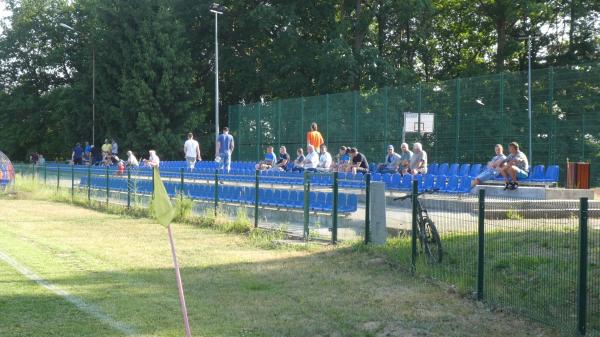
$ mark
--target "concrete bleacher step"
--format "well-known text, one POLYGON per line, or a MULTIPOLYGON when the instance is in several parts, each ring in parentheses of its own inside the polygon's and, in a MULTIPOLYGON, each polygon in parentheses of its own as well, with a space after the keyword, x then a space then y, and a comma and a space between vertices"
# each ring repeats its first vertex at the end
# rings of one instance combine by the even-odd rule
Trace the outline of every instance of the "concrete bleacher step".
POLYGON ((586 197, 592 201, 594 198, 594 194, 592 190, 572 189, 557 188, 541 187, 521 186, 516 190, 504 190, 504 186, 486 185, 478 185, 471 191, 476 195, 478 194, 480 189, 484 189, 487 197, 499 197, 524 199, 547 200, 577 200, 582 197, 586 197))

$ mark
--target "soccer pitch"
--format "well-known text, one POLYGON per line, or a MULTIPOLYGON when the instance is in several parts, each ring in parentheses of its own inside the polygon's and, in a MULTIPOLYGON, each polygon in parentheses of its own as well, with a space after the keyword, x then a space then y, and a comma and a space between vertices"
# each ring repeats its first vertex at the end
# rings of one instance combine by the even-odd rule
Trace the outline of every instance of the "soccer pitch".
MULTIPOLYGON (((544 336, 559 336, 555 332, 507 314, 493 313, 476 303, 445 292, 439 287, 389 266, 380 256, 354 246, 267 249, 243 235, 221 233, 215 230, 177 224, 174 228, 193 336, 544 336)), ((0 199, 0 336, 183 336, 183 329, 166 229, 148 219, 126 218, 63 204, 41 201, 0 199)))

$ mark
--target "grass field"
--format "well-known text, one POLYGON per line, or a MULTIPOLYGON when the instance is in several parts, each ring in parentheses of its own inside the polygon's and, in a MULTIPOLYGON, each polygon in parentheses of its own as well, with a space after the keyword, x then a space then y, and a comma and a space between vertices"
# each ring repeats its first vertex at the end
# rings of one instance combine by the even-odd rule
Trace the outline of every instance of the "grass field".
MULTIPOLYGON (((379 256, 367 251, 354 249, 350 246, 338 248, 324 247, 265 249, 247 236, 219 232, 215 230, 177 224, 174 228, 182 269, 193 335, 200 336, 558 336, 554 332, 506 314, 492 313, 476 303, 445 292, 441 288, 392 268, 379 256)), ((13 259, 56 287, 131 330, 121 332, 24 276, 7 263, 0 261, 0 336, 122 336, 127 334, 149 336, 182 336, 183 332, 166 230, 147 219, 126 218, 63 204, 41 201, 0 199, 0 253, 13 259)))

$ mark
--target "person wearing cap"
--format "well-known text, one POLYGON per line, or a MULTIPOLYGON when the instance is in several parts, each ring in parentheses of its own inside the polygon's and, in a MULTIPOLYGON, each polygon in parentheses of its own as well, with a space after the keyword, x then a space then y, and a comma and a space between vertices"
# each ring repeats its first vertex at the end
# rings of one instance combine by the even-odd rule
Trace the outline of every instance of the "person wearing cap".
POLYGON ((526 179, 528 176, 529 165, 528 160, 525 154, 521 150, 520 152, 519 144, 515 142, 511 142, 509 145, 509 151, 510 153, 504 161, 505 164, 500 171, 501 175, 504 177, 505 185, 504 190, 516 190, 518 187, 518 179, 526 179))
POLYGON ((369 166, 366 157, 355 148, 351 148, 350 152, 351 160, 350 165, 352 173, 355 174, 358 172, 362 172, 365 173, 369 171, 369 166))
POLYGON ((393 145, 389 144, 387 148, 387 154, 385 158, 384 162, 378 165, 377 172, 384 174, 387 173, 393 174, 398 172, 398 170, 401 164, 401 157, 399 154, 395 153, 393 145))
POLYGON ((414 175, 419 174, 426 174, 428 170, 428 165, 427 154, 422 148, 422 144, 417 142, 413 144, 413 154, 410 159, 409 164, 409 170, 408 172, 414 175))

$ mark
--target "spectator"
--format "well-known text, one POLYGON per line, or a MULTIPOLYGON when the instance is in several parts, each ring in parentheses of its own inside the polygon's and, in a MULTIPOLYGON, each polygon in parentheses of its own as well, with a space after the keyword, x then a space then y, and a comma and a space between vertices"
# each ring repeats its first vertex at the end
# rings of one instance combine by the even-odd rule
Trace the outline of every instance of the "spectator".
POLYGON ((217 150, 216 152, 218 156, 220 165, 220 169, 226 170, 228 172, 230 171, 231 161, 231 156, 234 149, 234 140, 233 136, 229 134, 229 128, 224 126, 222 134, 219 135, 217 139, 217 150))
POLYGON ((101 148, 102 150, 102 161, 106 162, 107 160, 106 156, 112 156, 112 146, 108 138, 107 138, 101 148))
POLYGON ((318 171, 326 172, 331 170, 332 159, 331 155, 327 152, 327 147, 325 144, 321 144, 320 148, 319 161, 319 162, 316 169, 318 171))
POLYGON ((409 166, 409 172, 414 175, 419 174, 426 174, 428 169, 427 166, 427 154, 422 148, 422 144, 417 142, 413 144, 413 154, 410 159, 409 166))
POLYGON ((369 171, 369 166, 366 157, 355 148, 351 148, 350 152, 351 160, 350 168, 353 174, 356 174, 357 172, 361 172, 365 173, 369 171))
POLYGON ((74 165, 82 165, 83 153, 84 151, 80 143, 76 143, 75 147, 73 149, 72 153, 72 157, 71 159, 74 165))
POLYGON ((270 169, 276 164, 277 160, 276 156, 273 152, 273 146, 269 146, 267 147, 267 151, 266 153, 263 161, 261 161, 255 166, 257 170, 266 170, 270 169))
POLYGON ((38 155, 37 165, 43 165, 45 164, 45 160, 43 155, 41 154, 38 155))
POLYGON ((149 158, 146 162, 146 165, 153 168, 156 167, 157 169, 160 165, 160 160, 158 156, 157 155, 155 150, 149 150, 149 158))
POLYGON ((30 157, 30 162, 34 164, 37 164, 39 159, 39 156, 37 152, 33 152, 30 157))
POLYGON ((401 156, 394 152, 394 148, 393 145, 388 145, 387 150, 387 154, 385 158, 384 163, 378 165, 378 172, 383 174, 385 173, 389 173, 393 174, 398 172, 398 170, 401 165, 401 156))
POLYGON ((341 146, 338 151, 338 153, 336 156, 334 169, 338 171, 339 172, 344 172, 348 171, 350 158, 349 153, 349 149, 345 146, 341 146))
POLYGON ((506 157, 503 153, 503 148, 501 144, 495 144, 495 156, 488 162, 486 167, 483 172, 480 173, 472 182, 472 187, 473 187, 485 181, 490 180, 498 176, 504 164, 506 157))
POLYGON ((118 145, 115 139, 113 137, 111 145, 111 155, 113 156, 117 156, 118 154, 118 145))
POLYGON ((84 164, 89 165, 91 161, 91 147, 89 143, 86 140, 84 149, 83 160, 84 164))
POLYGON ((528 176, 529 165, 528 160, 525 154, 520 151, 518 143, 512 141, 509 145, 509 150, 510 154, 508 156, 504 161, 505 165, 500 171, 500 172, 504 178, 505 184, 505 190, 516 190, 518 187, 518 179, 526 179, 528 176), (509 183, 509 179, 512 180, 509 183))
POLYGON ((303 162, 303 167, 301 171, 305 171, 304 170, 313 172, 317 170, 316 169, 319 163, 319 157, 317 153, 312 145, 308 145, 307 150, 307 154, 303 162))
POLYGON ((138 167, 139 167, 139 163, 132 151, 127 151, 127 166, 138 167))
POLYGON ((410 160, 413 154, 413 152, 409 150, 409 145, 406 143, 402 143, 401 146, 401 151, 400 155, 401 159, 401 164, 399 170, 402 175, 403 175, 407 173, 410 167, 410 160))
POLYGON ((285 171, 287 170, 287 166, 290 161, 290 157, 287 153, 286 147, 285 146, 281 146, 279 150, 280 150, 280 155, 278 160, 275 165, 272 169, 276 171, 285 171))
POLYGON ((303 171, 305 157, 302 148, 298 148, 297 151, 297 157, 294 162, 294 166, 292 170, 292 172, 299 172, 303 171))
POLYGON ((311 129, 312 130, 307 133, 307 146, 312 145, 314 149, 319 149, 320 147, 324 142, 323 138, 321 134, 317 129, 317 124, 318 123, 314 122, 311 125, 311 129))
POLYGON ((93 145, 91 146, 92 150, 92 164, 94 165, 98 165, 102 162, 103 158, 103 154, 100 148, 93 145))
POLYGON ((193 139, 193 135, 190 131, 187 136, 187 139, 184 144, 183 150, 188 166, 191 172, 195 168, 195 164, 197 160, 201 161, 201 156, 199 143, 193 139))

